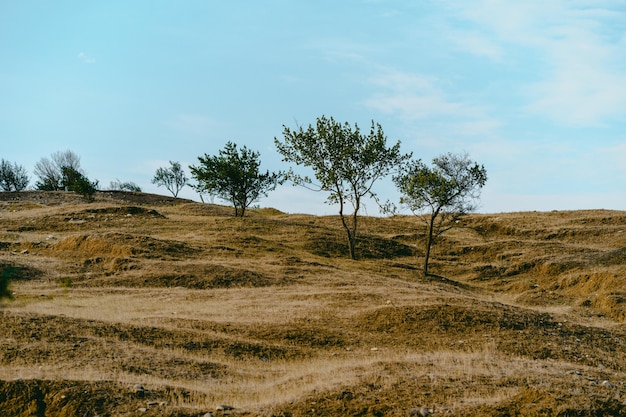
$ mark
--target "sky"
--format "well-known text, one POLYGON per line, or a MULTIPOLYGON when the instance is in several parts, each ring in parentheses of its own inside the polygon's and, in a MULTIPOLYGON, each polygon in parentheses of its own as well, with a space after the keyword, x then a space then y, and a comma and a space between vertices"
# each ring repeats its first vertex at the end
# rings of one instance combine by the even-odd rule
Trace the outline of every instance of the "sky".
MULTIPOLYGON (((276 150, 274 138, 282 139, 283 127, 307 126, 323 115, 368 129, 372 121, 381 124, 390 146, 400 141, 402 150, 427 163, 440 154, 464 152, 487 169, 488 181, 481 194, 479 213, 592 209, 626 210, 626 3, 622 0, 205 0, 120 0, 92 1, 0 0, 0 158, 22 165, 31 174, 36 162, 58 151, 70 150, 80 156, 82 169, 105 189, 115 180, 136 182, 145 192, 169 194, 151 183, 156 169, 177 160, 184 168, 198 163, 198 156, 217 154, 229 141, 259 152, 262 170, 285 170, 291 167, 276 150)), ((285 184, 257 203, 289 213, 335 214, 338 208, 324 203, 328 195, 285 184)), ((389 178, 374 186, 380 200, 397 201, 398 194, 389 178)), ((378 215, 378 207, 369 201, 363 214, 378 215)), ((199 199, 189 186, 180 193, 182 197, 199 199)), ((293 165, 295 172, 307 171, 293 165)))

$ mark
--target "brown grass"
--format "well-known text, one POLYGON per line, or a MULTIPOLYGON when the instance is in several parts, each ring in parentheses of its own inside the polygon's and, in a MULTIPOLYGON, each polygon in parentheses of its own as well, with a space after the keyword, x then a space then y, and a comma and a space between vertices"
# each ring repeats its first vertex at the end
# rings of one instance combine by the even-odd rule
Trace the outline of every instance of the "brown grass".
POLYGON ((435 245, 431 270, 438 275, 426 278, 419 275, 424 231, 418 218, 363 218, 358 262, 349 260, 344 234, 336 216, 288 215, 272 209, 251 210, 245 219, 235 219, 230 208, 137 193, 105 193, 89 205, 71 193, 0 193, 0 268, 12 269, 15 300, 0 305, 3 329, 0 335, 0 416, 133 416, 203 416, 207 411, 238 416, 384 416, 405 416, 418 405, 433 409, 435 415, 558 416, 624 415, 626 411, 626 213, 602 210, 563 212, 472 215, 435 245), (220 403, 235 407, 226 413, 215 410, 220 403), (134 384, 142 384, 146 390, 137 393, 134 384))

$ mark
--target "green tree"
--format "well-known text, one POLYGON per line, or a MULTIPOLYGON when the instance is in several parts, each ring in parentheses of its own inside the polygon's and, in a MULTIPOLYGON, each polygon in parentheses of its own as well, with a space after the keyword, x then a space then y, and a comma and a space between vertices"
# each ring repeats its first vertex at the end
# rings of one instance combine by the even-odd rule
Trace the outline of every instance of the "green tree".
POLYGON ((429 262, 432 246, 439 236, 457 225, 461 217, 477 209, 477 201, 480 195, 480 191, 487 181, 487 174, 484 166, 472 161, 467 154, 455 154, 449 153, 433 159, 432 167, 428 167, 419 160, 411 161, 400 174, 393 177, 393 181, 401 193, 400 203, 415 214, 422 214, 426 212, 426 216, 419 216, 426 221, 427 233, 423 271, 425 277, 429 274, 429 262))
POLYGON ((127 182, 123 182, 118 179, 114 180, 116 181, 111 181, 110 184, 109 189, 115 191, 125 191, 138 192, 142 192, 142 190, 139 185, 131 181, 127 182))
POLYGON ((80 157, 72 151, 68 150, 62 152, 60 151, 53 153, 50 158, 43 158, 35 164, 34 173, 38 180, 35 185, 38 190, 47 191, 64 191, 67 184, 63 184, 63 168, 69 168, 77 172, 82 173, 80 166, 80 157))
POLYGON ((24 167, 14 163, 13 164, 3 159, 0 162, 0 190, 5 192, 16 191, 22 191, 26 189, 30 180, 24 167))
POLYGON ((249 149, 244 145, 240 150, 235 143, 228 141, 223 149, 219 151, 218 155, 210 156, 206 154, 202 157, 198 157, 200 164, 196 166, 190 166, 190 170, 197 183, 195 187, 198 192, 216 196, 222 200, 230 202, 235 208, 235 216, 243 217, 246 209, 253 203, 259 200, 261 196, 266 196, 284 181, 284 173, 267 171, 263 174, 260 170, 260 153, 249 149))
POLYGON ((74 192, 81 195, 90 201, 92 201, 97 190, 98 185, 98 181, 91 181, 81 172, 71 167, 62 167, 62 173, 61 184, 63 189, 74 192))
POLYGON ((380 125, 373 122, 368 134, 362 133, 356 123, 353 128, 348 122, 342 124, 323 116, 317 119, 315 126, 309 125, 306 130, 300 126, 294 130, 283 126, 284 143, 275 138, 275 144, 284 161, 311 168, 318 183, 306 176, 295 175, 291 169, 288 177, 295 183, 317 191, 329 192, 327 204, 339 204, 339 212, 342 224, 347 234, 350 257, 356 259, 356 250, 358 226, 358 217, 363 198, 368 197, 378 199, 372 188, 376 181, 386 176, 408 159, 411 155, 402 155, 400 151, 400 142, 389 148, 385 145, 387 140, 380 125), (347 204, 352 205, 352 213, 348 214, 345 209, 347 204))
POLYGON ((160 187, 164 186, 176 199, 181 189, 188 183, 188 179, 179 162, 168 161, 170 162, 170 168, 165 168, 161 167, 156 170, 154 178, 152 179, 152 183, 160 187))

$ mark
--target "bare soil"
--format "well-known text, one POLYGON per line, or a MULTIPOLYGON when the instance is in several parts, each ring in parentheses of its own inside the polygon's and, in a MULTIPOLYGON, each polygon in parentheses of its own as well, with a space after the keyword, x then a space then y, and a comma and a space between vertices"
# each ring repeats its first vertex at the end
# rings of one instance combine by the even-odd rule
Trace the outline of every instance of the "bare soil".
POLYGON ((425 227, 417 216, 362 217, 357 262, 349 259, 345 235, 338 217, 285 214, 273 209, 252 209, 244 219, 234 218, 232 208, 142 193, 102 192, 90 203, 73 193, 22 192, 0 194, 0 271, 10 275, 14 300, 0 300, 0 416, 203 416, 210 411, 217 416, 407 416, 424 406, 435 416, 626 416, 626 212, 599 210, 555 212, 530 212, 470 215, 434 247, 430 277, 420 275, 425 227))

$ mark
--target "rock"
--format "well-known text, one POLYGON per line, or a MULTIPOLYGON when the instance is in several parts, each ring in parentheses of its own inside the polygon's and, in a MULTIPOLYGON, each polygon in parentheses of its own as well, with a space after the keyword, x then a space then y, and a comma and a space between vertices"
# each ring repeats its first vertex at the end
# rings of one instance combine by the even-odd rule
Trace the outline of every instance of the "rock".
POLYGON ((409 412, 409 416, 413 417, 414 416, 418 416, 425 417, 429 416, 432 412, 432 411, 424 407, 420 406, 419 407, 410 409, 409 412))
POLYGON ((205 417, 214 417, 214 414, 213 413, 209 411, 209 412, 206 413, 202 416, 205 417))
POLYGON ((146 389, 140 384, 136 384, 134 387, 135 395, 139 398, 144 398, 146 389))
POLYGON ((605 379, 602 383, 603 386, 609 388, 613 388, 614 386, 610 381, 606 380, 605 379))
POLYGON ((216 407, 216 411, 226 411, 233 410, 234 408, 234 407, 226 405, 220 405, 216 407))

